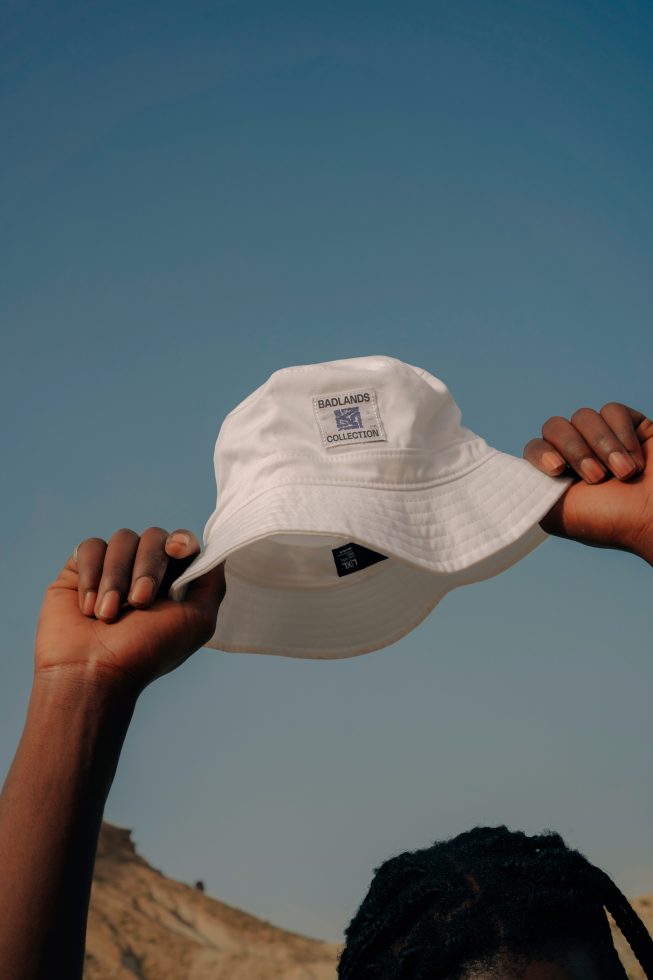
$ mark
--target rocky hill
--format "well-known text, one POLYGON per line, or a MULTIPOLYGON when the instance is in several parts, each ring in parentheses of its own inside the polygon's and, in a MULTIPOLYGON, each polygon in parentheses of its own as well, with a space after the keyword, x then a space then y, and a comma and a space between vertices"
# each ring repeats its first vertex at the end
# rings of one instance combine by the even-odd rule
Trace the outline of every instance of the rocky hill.
MULTIPOLYGON (((136 852, 128 830, 105 823, 102 828, 96 864, 88 929, 85 980, 261 980, 336 980, 337 946, 284 931, 204 894, 202 890, 169 879, 153 868, 136 852)), ((616 932, 615 941, 631 980, 644 980, 644 975, 620 934, 616 932)), ((653 928, 653 895, 635 900, 633 904, 651 932, 653 928)))
POLYGON ((202 890, 169 879, 153 868, 136 852, 128 830, 105 823, 102 829, 96 863, 88 925, 85 980, 260 980, 336 980, 337 947, 282 930, 204 894, 202 890))

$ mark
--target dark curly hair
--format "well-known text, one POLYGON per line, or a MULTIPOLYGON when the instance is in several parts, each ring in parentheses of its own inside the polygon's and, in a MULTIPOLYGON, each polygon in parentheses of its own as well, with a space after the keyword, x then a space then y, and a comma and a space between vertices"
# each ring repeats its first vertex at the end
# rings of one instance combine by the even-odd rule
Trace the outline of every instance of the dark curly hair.
POLYGON ((576 850, 569 849, 560 836, 550 831, 534 837, 502 827, 479 827, 427 848, 394 856, 377 869, 369 891, 346 932, 346 943, 338 967, 339 980, 461 980, 473 969, 497 970, 500 962, 525 963, 537 960, 558 963, 569 951, 581 949, 603 979, 620 980, 627 977, 613 944, 606 909, 613 917, 649 979, 653 980, 653 939, 613 880, 576 850))

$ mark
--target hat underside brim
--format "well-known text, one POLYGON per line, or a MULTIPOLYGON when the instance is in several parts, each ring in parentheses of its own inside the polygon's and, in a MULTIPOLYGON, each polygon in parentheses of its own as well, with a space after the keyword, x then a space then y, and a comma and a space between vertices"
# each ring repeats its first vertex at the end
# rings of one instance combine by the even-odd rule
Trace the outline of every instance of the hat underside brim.
POLYGON ((546 477, 524 460, 495 452, 473 470, 446 483, 419 490, 384 490, 342 485, 288 485, 268 489, 229 516, 218 515, 212 523, 206 548, 171 587, 171 598, 182 599, 191 581, 226 559, 226 595, 219 612, 216 631, 207 646, 229 652, 263 653, 302 658, 334 659, 355 656, 390 645, 414 629, 451 589, 496 575, 518 561, 547 537, 538 523, 569 486, 571 480, 546 477), (345 542, 355 542, 389 557, 339 579, 331 549, 345 542), (324 548, 295 547, 272 540, 275 535, 294 532, 326 535, 324 548))

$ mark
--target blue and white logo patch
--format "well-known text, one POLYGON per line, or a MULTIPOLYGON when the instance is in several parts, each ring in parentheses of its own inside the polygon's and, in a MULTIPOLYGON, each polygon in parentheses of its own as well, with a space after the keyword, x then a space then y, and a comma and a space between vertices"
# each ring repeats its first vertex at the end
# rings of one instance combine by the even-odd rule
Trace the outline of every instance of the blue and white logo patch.
POLYGON ((350 391, 317 395, 312 398, 315 416, 321 434, 324 447, 330 449, 340 446, 354 447, 373 442, 388 441, 379 413, 376 392, 370 389, 355 389, 350 391))
POLYGON ((334 409, 334 414, 338 431, 339 430, 362 429, 363 425, 360 410, 357 406, 356 408, 350 408, 334 409))

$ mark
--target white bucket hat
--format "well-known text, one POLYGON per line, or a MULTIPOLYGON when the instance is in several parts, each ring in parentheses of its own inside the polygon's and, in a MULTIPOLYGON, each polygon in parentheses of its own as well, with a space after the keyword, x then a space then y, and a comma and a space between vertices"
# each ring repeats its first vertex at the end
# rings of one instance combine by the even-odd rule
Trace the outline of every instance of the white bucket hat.
POLYGON ((226 594, 219 611, 216 631, 207 646, 229 652, 252 652, 306 658, 344 658, 386 647, 413 630, 451 589, 494 576, 518 561, 547 537, 538 523, 568 487, 570 480, 545 476, 526 461, 497 451, 460 423, 460 412, 444 383, 426 371, 386 356, 368 356, 280 369, 227 415, 218 435, 214 457, 218 503, 204 530, 204 549, 170 588, 169 597, 183 600, 188 583, 225 560, 226 594))

